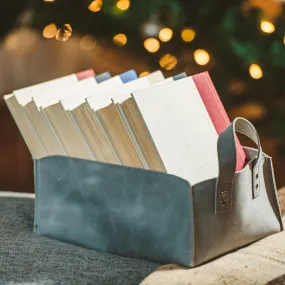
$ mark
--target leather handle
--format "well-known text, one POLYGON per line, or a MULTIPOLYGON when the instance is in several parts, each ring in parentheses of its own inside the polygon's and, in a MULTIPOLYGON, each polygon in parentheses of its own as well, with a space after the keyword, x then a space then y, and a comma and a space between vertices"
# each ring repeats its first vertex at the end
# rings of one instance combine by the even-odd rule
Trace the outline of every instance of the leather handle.
POLYGON ((246 136, 252 140, 257 145, 258 149, 258 153, 255 160, 252 171, 252 188, 253 198, 255 198, 259 195, 260 181, 260 170, 262 158, 262 149, 260 144, 260 140, 257 132, 253 125, 247 120, 243 118, 237 118, 219 135, 217 146, 218 150, 219 168, 219 174, 217 180, 216 190, 215 205, 215 213, 222 213, 230 211, 232 207, 232 188, 233 180, 235 175, 236 163, 236 136, 235 132, 238 132, 246 136))

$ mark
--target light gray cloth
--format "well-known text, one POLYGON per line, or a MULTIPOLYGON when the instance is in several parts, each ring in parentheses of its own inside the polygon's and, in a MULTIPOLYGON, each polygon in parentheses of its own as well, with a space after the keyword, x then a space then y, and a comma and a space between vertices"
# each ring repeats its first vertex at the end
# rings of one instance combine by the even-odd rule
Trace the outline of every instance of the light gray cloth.
POLYGON ((137 285, 148 275, 159 267, 158 264, 127 258, 109 255, 71 245, 58 241, 34 235, 32 232, 34 215, 34 200, 28 198, 0 197, 0 284, 28 284, 59 285, 65 284, 86 285, 137 285))

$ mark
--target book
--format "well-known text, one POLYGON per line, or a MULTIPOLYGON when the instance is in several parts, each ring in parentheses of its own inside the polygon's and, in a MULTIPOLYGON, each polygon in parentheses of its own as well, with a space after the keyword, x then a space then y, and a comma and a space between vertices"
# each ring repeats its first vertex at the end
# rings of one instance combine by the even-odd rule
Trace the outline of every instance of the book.
POLYGON ((61 99, 59 102, 64 108, 64 110, 72 110, 76 108, 82 104, 86 103, 86 98, 91 96, 99 92, 102 92, 109 89, 113 87, 115 88, 119 88, 120 86, 124 84, 120 76, 118 76, 120 75, 112 77, 112 78, 102 82, 102 83, 96 85, 96 90, 92 89, 87 92, 80 92, 78 93, 76 92, 66 97, 61 99))
POLYGON ((182 79, 187 77, 187 74, 185 72, 181 72, 183 73, 180 73, 176 75, 173 76, 173 79, 174 81, 182 79))
POLYGON ((5 103, 6 103, 11 114, 17 126, 20 131, 23 138, 33 158, 40 158, 46 155, 46 153, 45 149, 41 143, 40 139, 38 138, 36 133, 35 133, 31 124, 29 120, 27 119, 25 114, 22 108, 18 103, 14 94, 9 94, 4 96, 5 103))
MULTIPOLYGON (((136 79, 138 77, 137 76, 134 70, 130 70, 118 75, 113 77, 107 80, 105 80, 98 85, 97 92, 101 92, 108 89, 112 88, 112 87, 116 88, 123 84, 128 83, 128 80, 132 81, 136 79)), ((65 110, 72 110, 76 108, 82 104, 86 103, 85 99, 88 97, 92 96, 94 92, 93 93, 93 89, 92 92, 82 93, 75 93, 70 96, 65 97, 61 102, 64 106, 65 110)))
MULTIPOLYGON (((87 158, 91 155, 92 159, 101 160, 103 155, 99 149, 90 148, 87 142, 95 139, 89 136, 89 133, 84 132, 84 126, 78 124, 70 111, 76 109, 74 112, 79 117, 84 116, 86 112, 84 110, 80 105, 85 102, 85 98, 90 96, 97 92, 102 92, 105 90, 112 88, 118 88, 129 80, 133 80, 138 77, 133 70, 130 70, 112 78, 104 81, 96 86, 96 88, 91 88, 77 92, 72 95, 65 98, 57 104, 43 110, 49 120, 53 122, 53 127, 67 154, 76 157, 87 158), (69 143, 71 132, 73 137, 78 138, 71 143, 69 143)), ((110 150, 106 155, 105 159, 113 163, 119 162, 113 150, 110 150)), ((87 126, 92 126, 92 128, 96 128, 96 123, 92 122, 87 126)), ((105 140, 105 144, 109 144, 109 142, 105 140)), ((101 137, 105 137, 103 133, 101 137)))
POLYGON ((123 73, 122 73, 119 75, 121 79, 124 84, 127 83, 131 82, 132 81, 137 79, 138 77, 138 76, 135 70, 132 69, 127 71, 123 73))
POLYGON ((96 79, 97 83, 101 83, 111 78, 112 76, 110 72, 106 72, 99 74, 95 76, 95 81, 96 79))
MULTIPOLYGON (((82 135, 87 143, 90 149, 95 160, 99 161, 108 162, 116 164, 121 164, 106 134, 104 129, 98 119, 99 118, 94 117, 94 112, 90 108, 85 100, 88 95, 84 94, 86 95, 79 97, 75 98, 67 98, 61 101, 62 106, 70 118, 76 126, 78 131, 80 131, 82 135)), ((134 70, 130 70, 112 78, 112 79, 106 81, 99 85, 100 88, 104 83, 109 84, 107 89, 107 84, 101 90, 97 89, 95 93, 103 93, 108 89, 120 89, 118 85, 119 81, 120 83, 119 85, 130 82, 136 79, 137 75, 134 70)))
POLYGON ((96 75, 93 69, 86 69, 88 70, 84 70, 75 74, 78 81, 91 77, 94 77, 96 75))
POLYGON ((83 135, 96 161, 105 162, 115 164, 121 164, 119 159, 114 150, 105 131, 97 117, 95 116, 93 111, 88 104, 82 104, 75 109, 68 111, 71 117, 74 121, 83 135))
MULTIPOLYGON (((64 155, 68 155, 68 156, 86 159, 94 159, 94 158, 84 138, 81 133, 70 119, 60 102, 56 102, 61 98, 53 98, 55 99, 49 101, 51 105, 49 105, 46 101, 44 106, 41 107, 41 114, 45 119, 46 122, 49 126, 57 140, 63 149, 64 155)), ((91 94, 95 91, 98 84, 94 77, 91 77, 86 79, 82 80, 75 86, 71 96, 82 94, 91 94)), ((60 97, 66 96, 65 98, 70 97, 63 90, 60 94, 60 97)), ((37 104, 43 104, 43 102, 39 103, 37 104)))
MULTIPOLYGON (((143 162, 144 162, 145 168, 154 170, 159 171, 165 171, 165 169, 158 153, 152 142, 148 131, 144 123, 140 113, 136 106, 131 94, 124 94, 124 95, 112 98, 112 100, 115 105, 117 112, 120 116, 133 141, 138 153, 139 153, 143 162)), ((168 83, 177 80, 187 77, 186 73, 182 73, 166 79, 160 82, 155 84, 155 86, 168 83)))
POLYGON ((79 76, 74 74, 69 77, 76 78, 72 82, 65 77, 60 80, 53 81, 52 84, 46 84, 40 88, 42 90, 39 90, 32 95, 32 100, 27 104, 23 108, 27 116, 31 122, 36 132, 42 143, 47 151, 48 155, 66 155, 65 151, 54 130, 49 122, 41 111, 42 108, 45 108, 57 102, 62 98, 73 92, 75 88, 77 88, 79 83, 83 80, 88 80, 83 76, 87 76, 91 75, 91 79, 97 84, 94 78, 94 73, 88 72, 81 72, 79 76), (80 81, 78 79, 79 77, 80 81))
POLYGON ((126 128, 111 99, 116 96, 124 94, 129 94, 133 91, 143 89, 148 87, 152 84, 156 83, 159 81, 164 80, 164 75, 160 72, 155 72, 147 76, 126 84, 119 89, 112 89, 105 93, 97 94, 91 97, 87 98, 87 103, 94 112, 93 116, 97 117, 107 136, 114 150, 122 165, 144 168, 148 166, 144 162, 140 153, 138 152, 131 135, 126 128))
MULTIPOLYGON (((219 134, 230 124, 230 120, 225 109, 217 92, 208 72, 202 72, 204 73, 197 74, 193 76, 193 79, 205 106, 211 119, 218 134, 219 134)), ((244 168, 246 157, 245 153, 238 139, 236 137, 237 143, 237 158, 236 171, 239 171, 244 168)))
POLYGON ((134 99, 137 107, 149 132, 152 142, 156 148, 166 172, 182 177, 192 184, 195 184, 218 176, 218 160, 216 147, 218 136, 193 80, 190 76, 176 81, 131 93, 134 99))
POLYGON ((48 155, 49 153, 44 144, 41 137, 38 134, 33 123, 29 118, 23 107, 31 102, 32 98, 35 94, 44 92, 44 90, 50 86, 55 89, 63 85, 68 86, 68 88, 72 89, 72 86, 76 85, 80 78, 84 78, 84 76, 94 76, 94 71, 90 70, 87 71, 62 77, 56 79, 41 83, 14 91, 12 95, 8 95, 4 97, 6 103, 8 107, 11 112, 14 119, 31 153, 34 158, 40 158, 48 155))
POLYGON ((110 88, 111 86, 118 87, 123 84, 123 83, 119 76, 117 76, 98 84, 95 82, 94 78, 89 78, 82 81, 78 84, 78 90, 74 90, 74 93, 64 98, 59 102, 48 107, 42 109, 42 112, 46 119, 49 123, 54 131, 64 150, 65 154, 71 156, 81 158, 91 159, 95 159, 86 141, 84 136, 80 130, 74 119, 69 111, 70 110, 75 108, 83 102, 85 102, 85 98, 92 95, 97 92, 105 90, 110 88))

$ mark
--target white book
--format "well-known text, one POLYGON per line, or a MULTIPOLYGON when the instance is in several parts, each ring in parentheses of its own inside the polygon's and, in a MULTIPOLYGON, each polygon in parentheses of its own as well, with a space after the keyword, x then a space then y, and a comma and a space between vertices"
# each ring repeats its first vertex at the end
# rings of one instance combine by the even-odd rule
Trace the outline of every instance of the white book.
POLYGON ((13 101, 14 107, 17 108, 17 112, 14 112, 14 117, 17 118, 19 128, 28 145, 33 157, 40 158, 52 154, 62 154, 62 149, 59 144, 55 139, 53 134, 47 125, 39 110, 32 99, 35 96, 39 94, 50 94, 59 89, 69 90, 71 91, 78 83, 78 79, 75 73, 74 74, 59 78, 35 85, 14 91, 13 94, 9 101, 13 101), (36 147, 37 143, 40 147, 36 147))
POLYGON ((115 88, 111 87, 110 89, 99 92, 97 92, 92 96, 86 98, 87 103, 90 105, 91 109, 95 111, 105 107, 111 104, 112 102, 112 98, 123 94, 128 93, 130 94, 132 91, 137 90, 143 89, 149 86, 150 86, 149 80, 145 77, 143 77, 122 85, 120 88, 115 88))
POLYGON ((142 168, 145 166, 141 160, 139 155, 136 151, 128 132, 124 127, 124 125, 117 113, 116 109, 113 105, 111 100, 113 96, 117 96, 120 94, 133 92, 131 91, 135 90, 139 90, 148 87, 149 83, 148 79, 144 77, 128 83, 124 85, 120 88, 108 90, 106 92, 102 92, 95 95, 86 99, 90 107, 94 111, 93 114, 94 120, 97 120, 99 122, 111 145, 112 150, 113 149, 121 164, 129 166, 138 167, 142 168))
POLYGON ((48 88, 41 94, 39 93, 34 95, 32 98, 38 108, 39 109, 43 109, 48 107, 57 103, 62 99, 71 95, 80 93, 81 92, 85 92, 93 89, 98 84, 95 78, 96 77, 91 77, 83 79, 82 79, 72 86, 68 86, 62 85, 58 86, 58 88, 48 88))
POLYGON ((132 91, 143 89, 148 87, 155 82, 163 80, 164 78, 162 72, 156 72, 154 73, 126 84, 120 88, 107 90, 106 92, 98 93, 86 99, 90 109, 94 111, 93 114, 94 120, 99 121, 101 126, 118 158, 121 164, 129 166, 145 168, 147 167, 138 149, 135 145, 133 138, 129 131, 125 126, 115 106, 112 102, 112 98, 119 95, 126 94, 130 95, 132 91))
MULTIPOLYGON (((143 77, 146 78, 148 80, 149 86, 153 87, 156 86, 163 84, 169 83, 174 81, 173 77, 172 77, 165 79, 164 78, 164 77, 157 78, 156 74, 155 72, 155 77, 157 80, 158 81, 154 81, 151 73, 149 76, 143 77)), ((111 98, 112 102, 112 103, 116 104, 120 104, 127 100, 127 99, 132 98, 132 96, 130 92, 122 94, 118 96, 116 96, 111 98)))
POLYGON ((15 96, 18 102, 21 106, 25 106, 27 104, 31 102, 33 97, 41 96, 41 94, 50 94, 54 92, 56 90, 61 89, 70 90, 70 93, 71 92, 75 85, 79 82, 77 77, 75 73, 70 75, 66 76, 55 79, 24 88, 18 90, 12 91, 15 96))
POLYGON ((74 87, 72 93, 68 91, 63 90, 59 90, 53 93, 49 96, 39 96, 33 98, 37 107, 41 110, 41 114, 44 118, 55 138, 59 143, 62 148, 64 155, 80 158, 88 159, 92 159, 94 158, 88 146, 83 137, 76 127, 66 111, 62 107, 59 101, 60 99, 65 97, 67 98, 75 94, 79 96, 79 94, 92 94, 98 85, 98 84, 94 77, 90 77, 82 80, 74 87))
MULTIPOLYGON (((141 160, 144 164, 144 168, 149 169, 160 171, 165 171, 164 166, 149 136, 149 133, 142 119, 139 111, 136 107, 136 105, 130 93, 126 94, 112 98, 113 103, 120 118, 123 123, 125 128, 130 136, 138 154, 140 155, 141 160)), ((175 81, 172 77, 166 79, 155 83, 151 86, 156 86, 175 81)))
POLYGON ((51 99, 50 102, 57 100, 57 103, 47 107, 48 102, 41 101, 46 107, 41 109, 44 116, 47 122, 53 130, 63 149, 65 154, 69 156, 88 159, 95 159, 80 129, 76 123, 72 115, 69 111, 75 108, 84 102, 86 97, 90 96, 99 91, 102 91, 111 87, 112 86, 121 86, 123 83, 119 76, 110 79, 99 84, 96 81, 94 77, 81 80, 73 91, 73 93, 68 95, 60 94, 61 97, 65 97, 58 102, 59 97, 51 99))
POLYGON ((152 140, 159 154, 167 172, 178 176, 188 180, 191 184, 195 184, 205 180, 217 177, 218 173, 217 142, 218 136, 206 109, 191 76, 174 82, 135 92, 132 95, 150 134, 152 140))
POLYGON ((142 78, 139 78, 133 81, 129 82, 125 84, 119 88, 117 88, 113 86, 109 89, 102 92, 97 92, 93 96, 86 98, 86 101, 89 105, 91 109, 95 111, 105 107, 111 104, 112 102, 112 98, 119 97, 117 96, 129 97, 132 91, 143 89, 155 84, 156 84, 164 80, 164 76, 160 70, 149 74, 149 75, 142 78))
POLYGON ((22 106, 18 104, 17 100, 13 94, 9 94, 4 96, 4 99, 7 105, 10 112, 13 117, 18 128, 21 133, 24 140, 33 158, 38 159, 46 155, 46 152, 39 139, 37 135, 34 131, 33 127, 28 119, 25 114, 22 106))
POLYGON ((70 123, 72 123, 76 130, 81 134, 88 146, 92 154, 93 158, 98 161, 108 162, 112 163, 119 164, 119 161, 116 155, 114 150, 113 150, 106 134, 101 125, 93 116, 93 111, 88 109, 90 108, 85 101, 86 97, 89 97, 94 94, 100 93, 104 94, 105 90, 108 90, 112 88, 118 89, 122 87, 124 83, 122 81, 120 76, 116 76, 99 84, 98 84, 92 93, 90 92, 75 94, 64 99, 60 101, 61 107, 65 112, 69 119, 70 123), (97 134, 98 136, 94 135, 97 134))
POLYGON ((79 106, 80 105, 86 102, 86 97, 90 97, 96 93, 103 92, 109 89, 114 88, 120 88, 123 84, 122 80, 121 80, 120 76, 115 76, 99 84, 97 84, 96 88, 91 90, 84 90, 84 92, 77 92, 67 97, 60 100, 60 103, 64 109, 65 110, 72 110, 79 106))

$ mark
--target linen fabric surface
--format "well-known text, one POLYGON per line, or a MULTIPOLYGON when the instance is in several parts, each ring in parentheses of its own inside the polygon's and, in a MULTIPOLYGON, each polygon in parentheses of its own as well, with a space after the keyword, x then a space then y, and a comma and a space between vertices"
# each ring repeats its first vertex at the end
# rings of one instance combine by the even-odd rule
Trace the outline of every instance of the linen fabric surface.
POLYGON ((30 198, 8 197, 3 197, 0 191, 0 239, 1 243, 0 250, 0 284, 6 285, 19 284, 59 285, 71 284, 79 285, 84 284, 109 285, 113 284, 120 285, 138 285, 142 280, 159 266, 158 264, 127 258, 119 257, 107 254, 99 253, 93 250, 81 248, 58 241, 32 234, 34 215, 34 199, 30 198))

